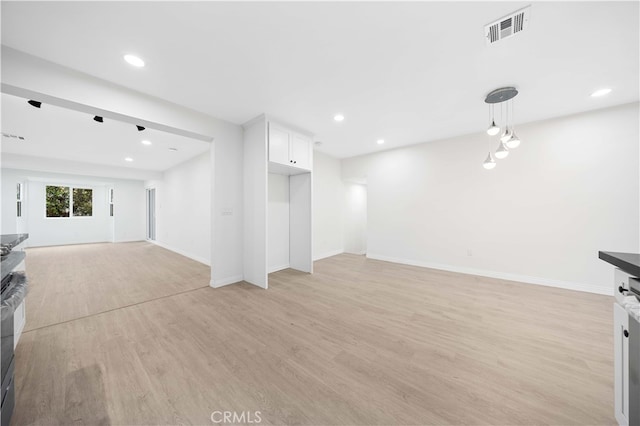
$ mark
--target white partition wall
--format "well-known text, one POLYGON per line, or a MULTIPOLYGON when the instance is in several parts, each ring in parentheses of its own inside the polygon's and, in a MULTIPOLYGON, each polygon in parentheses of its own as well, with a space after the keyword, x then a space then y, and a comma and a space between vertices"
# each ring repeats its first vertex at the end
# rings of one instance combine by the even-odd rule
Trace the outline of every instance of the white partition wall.
POLYGON ((313 153, 311 135, 265 116, 261 116, 245 124, 244 148, 244 280, 259 287, 268 288, 268 272, 288 267, 308 273, 312 273, 312 175, 313 153), (279 193, 269 194, 270 187, 279 193), (287 216, 282 206, 288 207, 289 211, 287 216), (288 184, 288 191, 281 187, 288 184), (274 216, 269 218, 270 210, 274 216), (288 200, 281 199, 288 195, 288 200))
POLYGON ((267 194, 268 183, 267 166, 267 124, 264 119, 250 123, 245 127, 244 140, 244 254, 244 280, 250 283, 266 289, 268 285, 267 274, 267 231, 268 227, 267 214, 268 199, 267 194))

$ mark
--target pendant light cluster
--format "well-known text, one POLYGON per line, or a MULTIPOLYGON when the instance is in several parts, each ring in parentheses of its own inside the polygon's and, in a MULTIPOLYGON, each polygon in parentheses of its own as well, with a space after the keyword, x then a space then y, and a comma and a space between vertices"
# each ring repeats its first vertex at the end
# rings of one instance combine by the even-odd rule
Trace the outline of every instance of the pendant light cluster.
POLYGON ((494 136, 500 134, 499 141, 495 153, 490 152, 483 163, 484 168, 490 170, 496 167, 496 159, 505 159, 509 154, 509 150, 517 148, 521 142, 514 130, 513 117, 513 99, 519 92, 513 87, 505 87, 494 90, 486 96, 485 103, 489 104, 490 108, 490 124, 487 130, 487 135, 494 136), (499 104, 501 113, 501 117, 504 121, 504 129, 497 125, 495 121, 495 104, 499 104))

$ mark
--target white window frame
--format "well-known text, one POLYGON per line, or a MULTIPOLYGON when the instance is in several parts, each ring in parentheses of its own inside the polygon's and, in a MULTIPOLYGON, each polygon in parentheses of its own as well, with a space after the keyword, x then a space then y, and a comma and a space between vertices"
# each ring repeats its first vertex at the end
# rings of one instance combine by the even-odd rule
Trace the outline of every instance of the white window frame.
POLYGON ((67 184, 52 184, 46 183, 45 186, 44 196, 45 200, 44 207, 44 215, 45 219, 61 220, 76 219, 74 220, 90 219, 94 217, 94 193, 95 189, 94 187, 80 186, 75 186, 67 184), (58 217, 51 217, 47 216, 46 193, 46 187, 51 186, 65 187, 69 188, 69 216, 67 217, 62 216, 58 217), (75 216, 73 213, 73 189, 87 189, 92 191, 92 199, 91 203, 92 211, 92 216, 75 216))

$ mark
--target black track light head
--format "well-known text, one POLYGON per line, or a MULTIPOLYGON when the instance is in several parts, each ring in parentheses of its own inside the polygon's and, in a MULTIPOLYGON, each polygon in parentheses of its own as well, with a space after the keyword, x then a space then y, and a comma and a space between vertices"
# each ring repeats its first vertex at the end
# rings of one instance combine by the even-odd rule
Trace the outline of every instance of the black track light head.
POLYGON ((102 123, 103 121, 103 117, 99 116, 94 116, 93 120, 97 122, 102 123))
POLYGON ((138 125, 136 125, 138 131, 144 131, 145 129, 145 127, 138 125))
POLYGON ((28 103, 34 107, 39 108, 41 107, 41 102, 33 100, 29 100, 28 103))

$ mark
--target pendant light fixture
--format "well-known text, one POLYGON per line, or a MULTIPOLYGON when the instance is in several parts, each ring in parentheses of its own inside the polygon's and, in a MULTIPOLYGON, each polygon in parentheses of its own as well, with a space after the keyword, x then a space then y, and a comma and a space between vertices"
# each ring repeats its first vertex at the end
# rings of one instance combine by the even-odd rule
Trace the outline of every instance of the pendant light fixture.
POLYGON ((497 135, 500 131, 500 127, 496 125, 495 121, 494 110, 494 105, 491 105, 491 123, 488 129, 487 130, 487 134, 491 136, 497 135))
POLYGON ((508 141, 511 136, 511 132, 507 126, 504 131, 500 137, 501 142, 505 142, 508 141))
POLYGON ((483 167, 489 170, 495 168, 496 164, 495 159, 505 159, 509 154, 509 149, 517 148, 520 144, 520 140, 515 134, 513 122, 513 99, 519 93, 515 87, 503 87, 490 92, 485 99, 485 103, 490 104, 490 111, 491 123, 487 131, 490 136, 494 136, 500 134, 498 146, 494 154, 491 151, 483 163, 483 167), (504 125, 502 133, 500 133, 501 127, 496 124, 494 112, 495 108, 495 104, 500 104, 501 110, 501 119, 504 119, 504 125), (510 115, 509 107, 511 106, 512 110, 510 115), (504 117, 502 111, 505 112, 504 117))
POLYGON ((507 157, 509 153, 509 152, 507 148, 503 142, 499 142, 498 148, 497 149, 495 153, 495 157, 498 159, 503 159, 507 157))
POLYGON ((493 157, 489 151, 488 155, 483 164, 483 167, 488 170, 495 168, 496 164, 496 163, 493 157))
MULTIPOLYGON (((521 142, 520 140, 515 133, 516 132, 512 130, 509 138, 508 139, 505 143, 508 148, 511 149, 517 148, 520 144, 521 142)), ((513 101, 511 102, 512 112, 511 117, 513 122, 513 115, 514 117, 513 110, 513 101)))
POLYGON ((505 128, 503 133, 501 134, 500 139, 502 142, 506 142, 510 137, 509 120, 509 113, 508 104, 506 105, 505 122, 505 128))
POLYGON ((509 149, 513 149, 518 147, 519 146, 521 142, 520 140, 515 133, 516 132, 512 132, 510 137, 505 144, 509 149))

